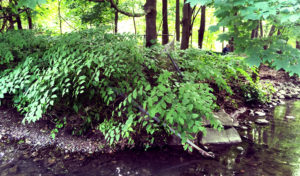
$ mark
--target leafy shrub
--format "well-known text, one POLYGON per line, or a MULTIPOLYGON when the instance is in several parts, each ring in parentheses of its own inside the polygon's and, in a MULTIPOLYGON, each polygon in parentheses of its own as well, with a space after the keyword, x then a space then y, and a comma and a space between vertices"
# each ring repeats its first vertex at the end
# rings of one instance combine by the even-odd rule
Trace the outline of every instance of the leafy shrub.
MULTIPOLYGON (((197 50, 188 50, 181 53, 174 52, 173 55, 179 57, 179 64, 184 70, 184 80, 180 79, 174 71, 160 66, 160 60, 156 59, 163 50, 159 46, 155 50, 142 48, 137 45, 137 40, 131 35, 110 34, 100 29, 91 29, 55 37, 31 35, 31 40, 25 45, 9 43, 20 49, 18 54, 12 56, 16 66, 12 68, 7 68, 0 73, 0 100, 12 94, 14 106, 24 115, 23 123, 34 122, 42 118, 43 114, 47 113, 56 106, 63 105, 72 109, 73 113, 79 114, 78 118, 83 118, 84 126, 97 127, 104 135, 111 145, 117 144, 121 140, 127 139, 129 143, 134 144, 134 137, 144 132, 151 135, 160 132, 163 127, 170 134, 169 126, 175 129, 176 133, 180 133, 183 138, 182 142, 184 145, 187 139, 193 139, 192 133, 205 132, 202 121, 207 118, 215 128, 222 128, 212 114, 213 110, 217 107, 211 85, 212 81, 221 89, 233 94, 232 88, 229 83, 232 79, 239 80, 239 76, 247 76, 247 72, 242 72, 246 67, 241 59, 234 59, 229 57, 209 56, 197 50), (154 115, 160 120, 160 125, 154 122, 154 115), (23 51, 25 47, 29 48, 28 52, 23 51)), ((17 34, 21 36, 27 36, 27 30, 17 34)), ((62 125, 55 127, 54 136, 62 125)), ((154 138, 149 138, 150 143, 154 143, 154 138)), ((7 48, 3 52, 11 52, 11 49, 7 48)), ((9 40, 16 40, 12 36, 9 40)), ((64 123, 68 121, 68 116, 64 123)))
POLYGON ((19 60, 23 59, 32 54, 33 54, 37 55, 41 53, 48 47, 48 42, 47 41, 48 37, 43 35, 38 35, 33 31, 27 30, 23 30, 21 31, 8 31, 4 33, 0 33, 0 66, 6 64, 11 66, 12 62, 15 60, 19 60))

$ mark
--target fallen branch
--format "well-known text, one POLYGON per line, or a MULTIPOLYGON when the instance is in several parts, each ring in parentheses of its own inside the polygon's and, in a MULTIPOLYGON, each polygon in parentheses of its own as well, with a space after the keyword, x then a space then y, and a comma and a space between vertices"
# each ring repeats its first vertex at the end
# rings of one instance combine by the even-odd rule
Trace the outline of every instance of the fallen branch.
MULTIPOLYGON (((212 153, 210 153, 205 151, 199 147, 191 141, 188 139, 187 138, 187 143, 194 148, 198 150, 200 154, 206 157, 214 158, 216 156, 212 153)), ((134 106, 135 106, 144 114, 149 115, 147 116, 151 117, 149 113, 149 112, 145 110, 142 106, 139 105, 136 101, 132 100, 134 106)), ((178 137, 182 140, 182 137, 180 133, 176 133, 176 131, 171 127, 165 123, 163 121, 162 125, 167 128, 178 137)), ((154 116, 155 117, 152 117, 157 123, 161 123, 161 121, 158 117, 154 116)), ((125 99, 128 97, 123 94, 118 94, 120 95, 125 99)), ((113 89, 117 94, 119 93, 117 92, 113 89)))

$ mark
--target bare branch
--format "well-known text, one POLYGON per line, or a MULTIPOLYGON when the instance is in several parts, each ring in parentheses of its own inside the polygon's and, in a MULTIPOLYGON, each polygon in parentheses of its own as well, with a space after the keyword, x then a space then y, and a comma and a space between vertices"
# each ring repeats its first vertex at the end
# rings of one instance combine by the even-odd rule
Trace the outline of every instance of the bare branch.
POLYGON ((146 15, 146 13, 132 13, 125 11, 121 9, 119 9, 119 8, 114 2, 114 0, 108 0, 106 1, 110 2, 112 8, 113 8, 120 13, 127 16, 132 17, 141 17, 146 15))
POLYGON ((87 1, 93 2, 97 2, 99 3, 104 2, 108 2, 110 3, 112 8, 113 8, 118 12, 124 15, 131 17, 141 17, 146 15, 146 13, 131 13, 123 10, 119 8, 117 4, 113 1, 115 0, 89 0, 87 1))

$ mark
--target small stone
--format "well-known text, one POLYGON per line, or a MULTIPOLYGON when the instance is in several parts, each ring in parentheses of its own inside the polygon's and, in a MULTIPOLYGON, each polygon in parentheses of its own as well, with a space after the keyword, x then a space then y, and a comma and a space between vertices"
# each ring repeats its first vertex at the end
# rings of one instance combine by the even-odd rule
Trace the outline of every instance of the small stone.
POLYGON ((244 151, 244 148, 240 146, 239 145, 236 149, 240 151, 244 151))
POLYGON ((66 159, 70 158, 70 155, 68 154, 64 156, 64 159, 66 159))
POLYGON ((48 160, 48 164, 51 165, 53 165, 56 161, 56 159, 54 158, 49 158, 48 160))
POLYGON ((284 101, 280 100, 279 103, 281 105, 285 105, 286 103, 284 101))
POLYGON ((241 129, 246 130, 249 128, 245 126, 241 126, 241 129))
POLYGON ((254 113, 260 117, 262 117, 266 115, 266 113, 261 111, 257 111, 254 113))
POLYGON ((281 94, 277 97, 280 99, 285 99, 285 96, 281 94))
POLYGON ((32 142, 30 140, 26 139, 25 142, 27 144, 31 144, 32 142))
POLYGON ((42 161, 44 159, 38 158, 33 159, 34 162, 42 161))
POLYGON ((31 156, 36 157, 38 154, 38 152, 33 152, 31 155, 31 156))
POLYGON ((25 154, 22 156, 26 159, 29 159, 31 157, 27 154, 25 154))
POLYGON ((295 117, 293 116, 287 116, 284 118, 289 119, 295 119, 295 117))
POLYGON ((283 95, 287 94, 288 93, 284 90, 280 90, 279 93, 283 95))
POLYGON ((260 125, 265 125, 269 124, 269 121, 265 119, 258 119, 254 122, 260 125))

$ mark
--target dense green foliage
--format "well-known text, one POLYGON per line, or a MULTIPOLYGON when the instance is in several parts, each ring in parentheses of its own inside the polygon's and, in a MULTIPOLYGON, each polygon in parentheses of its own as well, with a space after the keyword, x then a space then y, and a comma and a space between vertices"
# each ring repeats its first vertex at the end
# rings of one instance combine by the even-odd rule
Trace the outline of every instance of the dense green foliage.
POLYGON ((288 44, 288 40, 299 39, 300 5, 299 0, 291 0, 287 1, 277 0, 260 0, 256 1, 238 0, 214 0, 216 1, 208 0, 204 1, 198 0, 189 0, 188 2, 194 5, 198 4, 205 5, 211 5, 216 9, 215 14, 219 18, 219 23, 211 28, 212 31, 218 31, 221 26, 228 27, 228 32, 220 35, 219 39, 223 41, 229 41, 233 39, 233 42, 236 52, 240 53, 244 53, 248 55, 248 64, 258 66, 262 63, 267 63, 277 69, 284 69, 292 75, 296 74, 300 76, 300 51, 288 44), (254 38, 251 34, 255 30, 260 31, 260 36, 254 38), (262 25, 264 25, 264 30, 262 25))
MULTIPOLYGON (((24 115, 23 123, 34 122, 44 117, 52 118, 51 113, 57 107, 63 107, 65 112, 77 113, 79 118, 84 120, 81 127, 87 128, 96 127, 103 133, 111 145, 116 144, 120 139, 127 140, 131 143, 140 135, 146 132, 151 135, 159 131, 163 128, 162 124, 154 123, 152 117, 156 116, 166 125, 164 130, 169 130, 166 126, 171 126, 183 136, 183 145, 189 139, 193 139, 192 133, 205 132, 202 121, 207 118, 215 128, 222 128, 212 113, 217 107, 215 91, 223 92, 228 95, 236 93, 233 89, 243 86, 248 90, 256 90, 252 92, 247 92, 247 96, 256 97, 256 100, 262 100, 255 94, 262 91, 261 87, 253 87, 254 83, 248 73, 249 70, 242 58, 206 55, 203 51, 193 49, 171 53, 179 60, 179 65, 183 70, 184 79, 180 78, 164 55, 160 56, 164 48, 149 49, 141 48, 134 37, 130 35, 110 34, 101 29, 91 29, 55 37, 46 36, 30 31, 7 32, 1 35, 1 47, 0 98, 4 99, 12 96, 13 105, 24 115), (148 115, 139 111, 138 105, 150 113, 148 115), (244 79, 249 82, 241 81, 244 79)), ((62 126, 71 120, 61 117, 59 121, 54 130, 54 136, 62 126)), ((153 142, 154 138, 150 137, 145 145, 153 142)))

